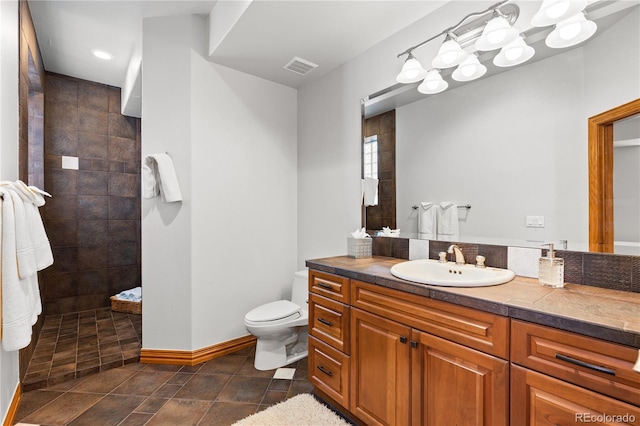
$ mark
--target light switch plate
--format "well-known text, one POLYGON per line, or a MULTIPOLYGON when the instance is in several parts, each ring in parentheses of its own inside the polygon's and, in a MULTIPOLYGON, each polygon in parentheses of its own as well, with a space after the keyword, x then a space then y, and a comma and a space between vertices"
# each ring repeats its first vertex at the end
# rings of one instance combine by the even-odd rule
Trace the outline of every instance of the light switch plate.
POLYGON ((69 169, 78 170, 79 168, 79 161, 78 157, 62 156, 62 166, 61 164, 62 169, 69 169))
POLYGON ((545 224, 545 217, 543 216, 526 216, 526 227, 544 228, 545 224))

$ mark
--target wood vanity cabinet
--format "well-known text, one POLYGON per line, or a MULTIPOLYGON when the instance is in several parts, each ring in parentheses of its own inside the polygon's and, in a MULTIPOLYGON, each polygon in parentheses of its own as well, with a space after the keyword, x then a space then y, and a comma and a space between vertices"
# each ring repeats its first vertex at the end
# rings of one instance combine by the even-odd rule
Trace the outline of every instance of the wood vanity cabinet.
POLYGON ((349 345, 349 319, 350 311, 348 303, 350 295, 349 288, 349 279, 331 274, 309 270, 309 329, 308 358, 309 380, 317 389, 324 393, 346 409, 349 405, 349 370, 350 366, 349 345))
POLYGON ((470 345, 503 355, 508 354, 508 318, 358 281, 351 280, 351 393, 349 410, 368 425, 476 425, 499 426, 508 424, 508 361, 468 346, 470 345))
POLYGON ((625 424, 640 425, 640 373, 631 370, 638 354, 637 349, 518 320, 512 320, 511 373, 511 425, 575 425, 587 423, 602 424, 625 424))
POLYGON ((474 309, 414 294, 310 269, 309 288, 309 378, 321 395, 325 395, 365 425, 430 426, 454 425, 519 426, 542 426, 592 424, 628 424, 640 426, 640 374, 632 370, 638 354, 638 349, 474 309))

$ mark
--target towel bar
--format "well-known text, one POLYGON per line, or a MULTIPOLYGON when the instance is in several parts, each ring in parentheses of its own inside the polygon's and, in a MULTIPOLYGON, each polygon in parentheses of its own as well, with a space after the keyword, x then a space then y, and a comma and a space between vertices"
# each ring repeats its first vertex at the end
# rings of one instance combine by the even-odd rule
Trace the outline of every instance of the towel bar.
MULTIPOLYGON (((471 209, 471 204, 468 204, 464 205, 458 205, 457 208, 469 209, 471 209)), ((414 209, 414 210, 419 208, 419 206, 418 205, 414 205, 413 204, 412 209, 414 209)))

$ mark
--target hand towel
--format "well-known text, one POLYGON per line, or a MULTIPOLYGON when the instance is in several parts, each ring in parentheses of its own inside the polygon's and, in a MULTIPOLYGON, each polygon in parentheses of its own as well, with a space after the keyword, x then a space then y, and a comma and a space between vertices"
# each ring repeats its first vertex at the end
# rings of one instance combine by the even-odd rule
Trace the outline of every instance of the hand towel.
POLYGON ((378 179, 366 177, 362 181, 362 190, 364 201, 364 206, 374 206, 378 204, 378 179))
POLYGON ((438 207, 437 212, 437 237, 449 240, 457 239, 459 236, 459 232, 458 209, 457 205, 452 202, 441 202, 438 207))
POLYGON ((166 153, 160 153, 156 154, 145 156, 145 163, 142 171, 144 184, 143 195, 147 199, 161 194, 167 203, 182 201, 182 196, 174 166, 172 159, 166 153))
POLYGON ((433 202, 421 202, 418 208, 418 239, 436 239, 436 225, 437 221, 436 216, 436 212, 437 208, 433 202))

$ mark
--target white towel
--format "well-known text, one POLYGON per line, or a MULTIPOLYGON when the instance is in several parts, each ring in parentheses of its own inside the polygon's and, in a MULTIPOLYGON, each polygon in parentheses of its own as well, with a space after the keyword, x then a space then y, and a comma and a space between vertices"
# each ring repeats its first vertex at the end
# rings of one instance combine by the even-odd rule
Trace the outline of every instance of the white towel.
POLYGON ((1 239, 2 307, 2 346, 5 351, 15 351, 27 346, 31 339, 35 303, 33 299, 33 290, 28 279, 20 279, 16 257, 16 228, 14 208, 11 190, 5 187, 0 187, 1 207, 1 239))
POLYGON ((363 201, 365 206, 374 206, 378 204, 378 179, 373 178, 369 177, 365 177, 362 181, 362 187, 363 201))
POLYGON ((437 208, 433 202, 421 202, 418 208, 418 238, 423 239, 435 239, 437 230, 436 229, 436 214, 437 208))
POLYGON ((20 277, 26 278, 47 267, 53 263, 53 257, 51 247, 39 211, 38 207, 45 204, 42 194, 49 196, 49 194, 34 187, 29 187, 20 180, 14 182, 2 181, 0 186, 10 189, 9 193, 12 197, 16 230, 16 252, 20 277))
POLYGON ((182 196, 174 166, 172 159, 165 152, 146 156, 142 171, 143 179, 143 194, 144 198, 152 198, 161 194, 167 203, 182 201, 182 196))
POLYGON ((459 236, 459 231, 458 210, 457 205, 452 202, 441 202, 438 207, 437 222, 437 233, 439 238, 450 240, 457 239, 459 236))
POLYGON ((117 299, 131 301, 140 302, 142 299, 141 287, 135 287, 135 288, 127 290, 121 292, 115 296, 117 299))

